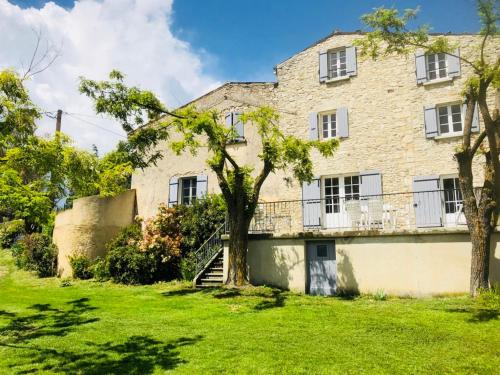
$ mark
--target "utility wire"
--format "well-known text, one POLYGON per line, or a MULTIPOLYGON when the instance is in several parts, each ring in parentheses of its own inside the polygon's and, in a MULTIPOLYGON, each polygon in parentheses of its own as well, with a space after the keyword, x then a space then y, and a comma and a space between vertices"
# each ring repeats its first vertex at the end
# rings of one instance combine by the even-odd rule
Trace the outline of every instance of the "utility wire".
POLYGON ((78 117, 74 114, 66 112, 63 113, 75 119, 105 131, 118 136, 122 138, 127 139, 127 137, 122 134, 118 133, 99 125, 84 119, 78 117))

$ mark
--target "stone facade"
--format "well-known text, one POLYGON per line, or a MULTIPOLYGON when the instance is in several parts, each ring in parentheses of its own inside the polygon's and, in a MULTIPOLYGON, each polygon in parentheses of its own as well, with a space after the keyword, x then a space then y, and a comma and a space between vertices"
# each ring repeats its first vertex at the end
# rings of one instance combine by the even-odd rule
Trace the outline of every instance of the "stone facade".
MULTIPOLYGON (((320 84, 318 75, 319 63, 318 54, 322 51, 349 46, 363 35, 356 33, 335 33, 276 66, 277 83, 228 83, 191 103, 200 108, 211 108, 219 110, 223 114, 232 111, 245 111, 265 104, 277 108, 280 113, 280 121, 283 131, 305 139, 309 138, 309 117, 311 113, 333 110, 343 107, 348 109, 349 136, 341 139, 340 146, 333 158, 325 159, 314 153, 314 172, 316 176, 357 174, 362 171, 375 170, 382 174, 382 193, 412 192, 413 176, 440 175, 457 175, 457 166, 453 158, 454 150, 461 140, 460 136, 437 139, 426 139, 424 132, 423 106, 461 101, 460 92, 472 69, 461 63, 461 76, 431 85, 417 85, 415 74, 415 58, 413 54, 407 57, 393 56, 382 58, 376 61, 361 58, 357 52, 357 74, 347 79, 320 84)), ((159 203, 168 201, 170 178, 208 174, 208 192, 219 192, 216 178, 205 163, 207 150, 202 148, 196 157, 189 154, 175 156, 164 143, 165 157, 156 165, 133 174, 132 186, 137 192, 138 214, 143 217, 153 216, 159 203)), ((291 178, 288 170, 271 175, 265 183, 261 193, 261 201, 302 200, 302 185, 291 178)), ((231 146, 233 155, 241 162, 254 167, 257 173, 261 165, 258 155, 260 150, 259 141, 251 124, 245 124, 245 142, 231 146)), ((449 35, 450 40, 460 45, 461 56, 472 55, 481 38, 477 35, 449 35)), ((400 202, 393 202, 400 207, 400 212, 411 211, 411 193, 400 202)), ((293 211, 293 232, 300 229, 300 203, 293 211)), ((482 182, 481 160, 479 156, 474 168, 476 186, 482 182)), ((498 47, 488 52, 493 54, 498 52, 498 47)))

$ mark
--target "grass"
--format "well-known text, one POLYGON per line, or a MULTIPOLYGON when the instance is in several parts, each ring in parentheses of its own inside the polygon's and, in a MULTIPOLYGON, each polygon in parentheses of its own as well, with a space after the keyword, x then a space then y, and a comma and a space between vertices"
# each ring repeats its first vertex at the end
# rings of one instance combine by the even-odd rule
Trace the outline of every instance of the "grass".
POLYGON ((304 296, 264 287, 242 290, 220 289, 208 291, 197 291, 182 283, 159 284, 150 286, 126 286, 90 281, 62 281, 56 278, 38 279, 29 273, 15 269, 8 251, 0 251, 0 373, 22 373, 140 374, 174 372, 179 373, 249 373, 253 374, 314 373, 392 373, 498 373, 500 366, 500 311, 496 309, 478 309, 474 301, 465 296, 428 299, 389 299, 382 301, 367 297, 348 299, 304 296))

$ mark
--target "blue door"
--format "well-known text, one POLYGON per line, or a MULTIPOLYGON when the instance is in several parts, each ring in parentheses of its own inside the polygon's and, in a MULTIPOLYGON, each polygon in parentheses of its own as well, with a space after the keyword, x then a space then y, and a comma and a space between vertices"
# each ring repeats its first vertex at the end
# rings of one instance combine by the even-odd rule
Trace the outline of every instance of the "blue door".
POLYGON ((334 295, 336 291, 336 265, 335 242, 313 242, 307 244, 308 283, 309 289, 309 293, 313 295, 334 295))

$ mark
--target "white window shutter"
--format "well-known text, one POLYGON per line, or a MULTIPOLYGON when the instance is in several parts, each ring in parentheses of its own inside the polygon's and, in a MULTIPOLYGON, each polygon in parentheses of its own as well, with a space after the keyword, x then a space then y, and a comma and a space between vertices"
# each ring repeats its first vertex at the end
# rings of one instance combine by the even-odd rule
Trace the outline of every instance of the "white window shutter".
POLYGON ((312 140, 317 140, 319 139, 318 128, 318 112, 314 112, 309 114, 309 139, 312 140))
POLYGON ((418 176, 413 178, 413 192, 416 226, 419 227, 435 227, 442 226, 442 212, 441 201, 440 182, 439 176, 418 176))
POLYGON ((357 63, 356 48, 355 46, 351 46, 346 48, 346 72, 348 76, 353 76, 357 75, 357 63))
POLYGON ((321 51, 319 54, 319 81, 321 82, 325 82, 328 78, 328 55, 327 51, 321 51))
POLYGON ((179 181, 177 177, 173 177, 171 178, 170 179, 169 186, 169 190, 168 207, 172 207, 178 204, 178 189, 179 181))
POLYGON ((207 194, 208 186, 208 176, 206 175, 198 175, 196 181, 196 193, 197 199, 201 199, 207 194))
POLYGON ((459 77, 461 73, 460 60, 459 55, 460 57, 460 51, 458 48, 454 53, 454 55, 451 55, 447 54, 446 56, 448 72, 448 77, 459 77))
POLYGON ((303 210, 303 225, 305 228, 316 227, 321 227, 321 186, 319 177, 315 177, 309 184, 304 182, 302 188, 303 210))
POLYGON ((233 124, 236 135, 236 139, 239 140, 243 140, 244 138, 244 125, 240 118, 241 114, 242 113, 233 113, 233 124))
POLYGON ((434 106, 425 106, 424 108, 424 112, 425 132, 426 138, 433 138, 437 136, 438 136, 438 127, 437 122, 436 107, 434 106))
POLYGON ((341 107, 336 110, 337 132, 337 136, 341 138, 347 138, 349 135, 348 113, 348 109, 345 107, 341 107))
POLYGON ((369 198, 367 199, 372 199, 379 198, 382 194, 382 177, 380 172, 375 170, 371 170, 367 171, 360 172, 360 196, 369 198))
POLYGON ((421 84, 427 81, 427 75, 426 58, 425 53, 421 51, 420 51, 415 54, 415 56, 416 76, 417 84, 421 84))

